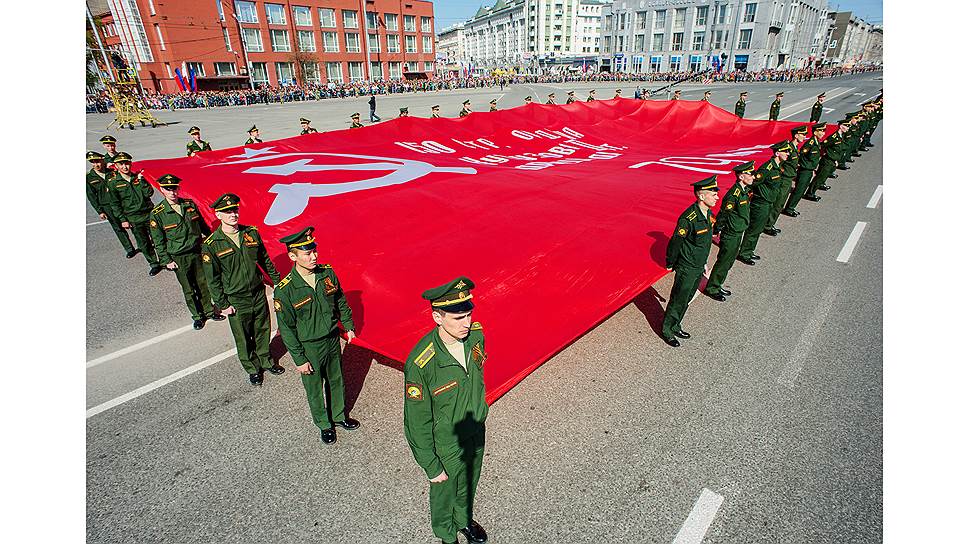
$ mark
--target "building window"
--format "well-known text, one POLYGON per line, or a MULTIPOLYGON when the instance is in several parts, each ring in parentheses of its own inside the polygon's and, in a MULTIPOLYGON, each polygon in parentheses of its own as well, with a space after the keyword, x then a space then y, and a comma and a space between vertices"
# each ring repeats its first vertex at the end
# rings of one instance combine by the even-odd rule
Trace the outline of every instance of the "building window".
POLYGON ((720 5, 716 7, 716 12, 714 17, 716 24, 726 24, 727 22, 728 5, 720 5))
POLYGON ((752 23, 755 21, 755 17, 757 8, 757 4, 753 3, 745 3, 745 8, 743 20, 744 23, 752 23))
POLYGON ((421 17, 421 32, 432 33, 431 19, 430 17, 421 17))
POLYGON ((367 29, 375 30, 378 29, 378 14, 375 12, 371 12, 367 11, 366 14, 366 25, 367 29))
POLYGON ((215 0, 219 16, 219 20, 221 21, 225 21, 224 13, 222 4, 222 0, 215 0))
POLYGON ((312 26, 311 15, 311 11, 309 7, 299 6, 293 6, 293 14, 296 27, 297 26, 312 26))
POLYGON ((248 52, 263 52, 264 50, 260 32, 258 28, 246 28, 242 27, 242 35, 245 46, 245 50, 248 52))
POLYGON ((301 67, 304 81, 307 83, 320 83, 320 74, 318 64, 314 62, 301 62, 301 67))
POLYGON ((380 52, 380 42, 378 34, 373 33, 368 35, 367 39, 368 45, 368 50, 371 52, 380 52))
POLYGON ((692 50, 703 50, 704 35, 705 36, 704 32, 694 32, 692 38, 692 50))
POLYGON ((278 85, 286 85, 294 83, 293 66, 294 65, 290 62, 275 63, 277 79, 278 85))
POLYGON ((422 36, 422 53, 432 53, 433 51, 432 36, 422 36))
POLYGON ((156 23, 153 25, 156 32, 159 43, 159 45, 161 50, 166 50, 166 48, 162 35, 159 24, 156 23))
POLYGON ((324 52, 331 53, 339 52, 338 37, 337 32, 323 32, 322 34, 323 38, 324 52))
POLYGON ((737 47, 740 49, 749 49, 752 35, 752 29, 745 29, 740 30, 739 41, 737 47))
POLYGON ((345 33, 346 47, 346 52, 352 53, 356 53, 360 52, 360 41, 358 33, 345 33))
POLYGON ((390 14, 388 13, 384 15, 384 20, 387 30, 396 31, 398 30, 398 16, 395 14, 390 14))
POLYGON ((413 73, 418 71, 418 69, 417 62, 412 61, 408 61, 406 64, 406 71, 409 73, 413 73))
POLYGON ((635 42, 634 51, 645 51, 645 35, 637 35, 635 38, 635 42))
POLYGON ((652 27, 656 30, 661 30, 665 28, 666 22, 666 10, 659 10, 655 12, 654 27, 652 27))
POLYGON ((250 64, 250 72, 253 83, 257 85, 269 83, 267 68, 265 62, 254 62, 250 64))
POLYGON ((673 28, 677 30, 683 30, 685 25, 686 9, 684 8, 680 8, 674 10, 674 19, 673 28))
POLYGON ((664 33, 657 33, 653 34, 651 50, 660 51, 664 50, 664 33))
POLYGON ((301 30, 296 32, 300 51, 307 52, 315 52, 316 49, 313 31, 303 31, 301 30))
POLYGON ((404 15, 404 30, 408 32, 416 32, 416 17, 412 15, 404 15))
POLYGON ((695 20, 695 26, 705 26, 708 13, 708 6, 700 6, 696 7, 695 20))
POLYGON ((231 62, 215 62, 215 76, 232 76, 236 75, 236 67, 235 63, 231 62))
POLYGON ((677 72, 681 71, 681 62, 682 56, 670 56, 670 65, 669 70, 673 72, 677 72))
POLYGON ((650 72, 659 72, 661 67, 661 62, 662 56, 650 56, 650 72))
POLYGON ((188 73, 195 72, 196 76, 205 76, 204 64, 200 62, 186 62, 186 70, 188 73))
POLYGON ((335 10, 330 8, 319 8, 319 14, 320 26, 324 28, 336 28, 335 10))
POLYGON ((434 70, 434 62, 424 61, 424 71, 427 72, 433 72, 434 70))
POLYGON ((690 71, 695 72, 701 70, 702 59, 702 55, 691 55, 690 58, 690 68, 689 66, 690 71))
POLYGON ((416 52, 416 36, 408 35, 405 36, 406 44, 406 52, 411 53, 416 52))
POLYGON ((672 34, 672 51, 682 51, 683 47, 684 33, 682 32, 676 32, 672 34))
POLYGON ((343 24, 344 28, 358 28, 357 11, 343 10, 342 13, 343 20, 343 24))
POLYGON ((170 80, 173 76, 170 64, 170 63, 165 62, 164 65, 166 70, 167 76, 170 80))
POLYGON ((341 83, 343 80, 343 76, 342 72, 341 63, 337 62, 326 62, 327 80, 330 82, 341 83))
POLYGON ((279 52, 287 52, 291 51, 288 33, 286 30, 280 30, 270 29, 270 38, 272 51, 279 52))
POLYGON ((154 16, 155 14, 156 16, 156 10, 154 5, 153 0, 148 0, 150 15, 154 16))
POLYGON ((389 65, 390 77, 393 79, 398 79, 402 77, 401 62, 390 62, 389 65))
POLYGON ((382 80, 384 76, 383 75, 382 64, 379 62, 370 62, 370 73, 371 79, 376 80, 382 80))
POLYGON ((223 27, 222 30, 223 36, 225 43, 226 50, 230 52, 233 51, 228 30, 228 29, 223 27))
POLYGON ((235 3, 238 20, 242 23, 258 23, 258 17, 255 3, 250 1, 236 0, 235 3))
POLYGON ((286 24, 285 11, 283 5, 266 3, 265 6, 268 24, 281 25, 286 24))
POLYGON ((363 80, 363 66, 362 62, 349 62, 348 64, 350 80, 352 82, 357 82, 363 80))
POLYGON ((388 52, 393 53, 398 53, 400 50, 399 35, 393 34, 388 34, 387 36, 388 52))

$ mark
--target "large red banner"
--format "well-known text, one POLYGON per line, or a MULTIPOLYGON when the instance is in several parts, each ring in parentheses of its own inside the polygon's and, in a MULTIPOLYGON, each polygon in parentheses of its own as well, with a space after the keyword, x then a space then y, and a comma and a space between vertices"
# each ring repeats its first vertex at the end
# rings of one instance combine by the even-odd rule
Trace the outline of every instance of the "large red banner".
POLYGON ((421 292, 464 274, 476 282, 474 319, 482 322, 490 353, 484 375, 491 403, 558 351, 630 301, 664 275, 664 250, 677 217, 694 199, 690 183, 716 173, 723 191, 735 181, 730 168, 747 160, 764 161, 771 155, 768 145, 790 137, 790 129, 803 123, 744 120, 706 102, 616 99, 559 106, 531 105, 455 119, 402 118, 359 129, 321 133, 198 154, 194 157, 138 162, 149 181, 169 172, 183 179, 182 192, 204 207, 225 191, 240 195, 242 223, 258 226, 282 275, 292 268, 280 238, 310 225, 315 226, 321 261, 334 265, 355 316, 359 343, 379 353, 402 362, 418 338, 433 326, 427 301, 420 298, 421 292))

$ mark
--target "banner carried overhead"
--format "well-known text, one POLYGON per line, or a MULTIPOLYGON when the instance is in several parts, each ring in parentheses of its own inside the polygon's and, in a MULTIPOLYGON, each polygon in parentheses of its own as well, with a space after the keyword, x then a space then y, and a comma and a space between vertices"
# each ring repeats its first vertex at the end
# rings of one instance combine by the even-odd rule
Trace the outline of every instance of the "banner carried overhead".
POLYGON ((485 375, 489 402, 495 400, 558 351, 630 301, 664 275, 664 249, 677 217, 694 199, 690 182, 718 173, 721 190, 733 184, 732 166, 750 160, 763 163, 770 155, 769 145, 789 137, 790 129, 803 123, 745 120, 705 102, 616 99, 552 106, 535 104, 455 119, 402 118, 359 129, 319 133, 199 154, 186 158, 137 162, 150 181, 168 172, 182 178, 182 193, 205 207, 225 191, 241 196, 241 222, 258 226, 277 268, 284 274, 292 267, 279 238, 314 225, 321 261, 333 265, 352 307, 359 343, 379 353, 402 362, 416 341, 434 325, 421 292, 462 275, 476 282, 474 319, 481 322, 489 343, 485 375))

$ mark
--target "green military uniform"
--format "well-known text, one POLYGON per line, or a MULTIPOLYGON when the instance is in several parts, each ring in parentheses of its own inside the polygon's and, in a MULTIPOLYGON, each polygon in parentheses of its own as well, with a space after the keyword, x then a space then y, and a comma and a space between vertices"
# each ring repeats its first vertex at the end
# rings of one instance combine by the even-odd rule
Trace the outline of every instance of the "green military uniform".
POLYGON ((402 107, 398 109, 400 114, 399 117, 407 117, 409 116, 409 112, 408 107, 402 107))
POLYGON ((706 91, 700 101, 709 102, 709 97, 711 93, 710 91, 706 91))
POLYGON ((263 141, 261 138, 253 137, 253 133, 257 131, 258 129, 256 125, 254 125, 247 131, 250 136, 246 141, 244 145, 248 145, 256 143, 262 143, 263 141))
MULTIPOLYGON (((781 181, 781 166, 778 158, 775 156, 759 167, 754 175, 754 182, 750 189, 750 224, 745 232, 740 248, 738 259, 747 264, 752 263, 755 255, 754 251, 760 236, 765 228, 770 211, 780 189, 781 181)), ((789 152, 789 142, 784 141, 770 147, 776 152, 789 152)))
POLYGON ((883 107, 882 103, 879 99, 874 102, 874 106, 871 112, 871 118, 868 132, 865 135, 863 141, 863 146, 866 148, 872 147, 873 145, 870 139, 872 135, 883 116, 883 107))
POLYGON ((821 93, 818 97, 817 102, 813 106, 811 110, 810 121, 811 123, 815 123, 819 121, 821 117, 823 112, 823 108, 821 100, 825 95, 825 93, 821 93))
POLYGON ((860 149, 862 145, 862 141, 869 127, 869 116, 867 110, 863 110, 856 113, 858 120, 851 144, 851 156, 860 156, 860 149))
POLYGON ((722 285, 735 261, 738 254, 743 235, 750 223, 750 197, 748 189, 739 179, 741 175, 751 176, 746 179, 752 183, 752 177, 755 170, 755 164, 752 160, 733 168, 737 178, 736 183, 730 188, 721 202, 714 229, 720 234, 719 251, 714 265, 710 273, 706 286, 705 293, 718 300, 726 300, 722 297, 729 292, 722 290, 722 285))
POLYGON ((778 120, 780 109, 781 100, 780 100, 783 95, 782 91, 781 93, 777 93, 775 100, 771 104, 769 115, 769 120, 778 120))
POLYGON ((594 95, 595 91, 593 90, 591 91, 590 91, 586 101, 587 102, 595 101, 595 99, 594 95))
POLYGON ((745 98, 747 95, 746 91, 740 94, 739 100, 736 103, 734 111, 735 115, 741 118, 745 116, 746 102, 745 98))
MULTIPOLYGON (((297 265, 279 282, 274 291, 274 305, 280 334, 296 366, 311 363, 312 372, 301 376, 314 424, 322 431, 331 430, 328 434, 335 442, 334 424, 347 422, 339 334, 339 322, 348 332, 354 329, 352 314, 337 276, 330 264, 318 264, 310 275, 313 286, 308 282, 297 265)), ((317 248, 311 226, 299 233, 280 239, 290 251, 300 250, 309 251, 317 248)))
POLYGON ((353 129, 362 128, 365 126, 359 121, 360 117, 360 113, 355 113, 351 115, 351 124, 350 128, 353 129))
POLYGON ((576 101, 574 94, 574 90, 567 93, 567 95, 566 104, 570 104, 576 101))
POLYGON ((841 159, 838 162, 838 168, 844 170, 848 169, 847 164, 853 162, 852 156, 858 128, 858 123, 857 112, 852 112, 847 114, 844 123, 847 127, 842 148, 843 152, 841 159))
POLYGON ((806 192, 819 165, 822 154, 822 147, 818 137, 819 132, 825 129, 826 123, 813 124, 813 129, 811 137, 805 141, 799 151, 799 163, 795 187, 785 205, 783 214, 794 217, 800 214, 796 210, 796 206, 806 192))
MULTIPOLYGON (((267 273, 274 284, 279 282, 280 277, 269 257, 260 235, 255 227, 238 224, 238 244, 219 227, 202 243, 202 255, 203 267, 214 302, 222 309, 232 306, 237 310, 228 317, 236 345, 240 362, 254 385, 262 384, 260 370, 278 367, 271 359, 269 351, 270 333, 270 319, 261 269, 267 273)), ((227 194, 220 196, 211 206, 217 212, 237 209, 240 201, 238 195, 227 194)))
MULTIPOLYGON (((192 156, 193 153, 197 153, 203 151, 211 151, 212 149, 207 141, 191 139, 186 146, 188 156, 192 156)), ((188 133, 191 135, 200 134, 200 129, 196 126, 194 126, 189 129, 188 133)))
MULTIPOLYGON (((151 235, 161 264, 165 266, 173 262, 178 266, 174 271, 182 290, 186 304, 195 323, 196 329, 200 329, 205 320, 213 318, 217 315, 212 306, 212 300, 204 275, 200 247, 203 238, 211 234, 209 226, 203 219, 195 202, 190 199, 179 199, 178 205, 181 210, 176 210, 168 200, 164 200, 152 210, 149 223, 151 235)), ((158 179, 159 187, 177 189, 181 180, 174 175, 166 174, 158 179)))
POLYGON ((459 114, 459 117, 464 117, 468 115, 469 115, 470 111, 468 107, 470 105, 470 101, 469 100, 465 100, 462 104, 463 106, 459 114))
POLYGON ((435 105, 431 107, 431 118, 440 118, 439 109, 439 105, 435 105))
POLYGON ((498 111, 497 105, 497 101, 496 99, 492 99, 489 103, 489 111, 491 112, 498 111))
MULTIPOLYGON (((311 127, 308 125, 312 122, 305 118, 300 118, 300 125, 307 125, 301 129, 300 135, 304 135, 314 133, 318 133, 317 129, 311 127)), ((355 114, 355 117, 358 118, 360 114, 355 114)), ((355 126, 351 128, 356 128, 355 126)))
MULTIPOLYGON (((104 159, 106 164, 110 168, 114 160, 119 153, 115 148, 115 153, 108 153, 107 149, 104 155, 104 159)), ((118 141, 113 136, 109 135, 105 135, 98 140, 103 144, 112 143, 116 145, 118 141)))
POLYGON ((791 130, 791 134, 794 138, 788 142, 790 145, 790 151, 787 159, 781 165, 781 181, 778 192, 771 208, 764 231, 768 233, 777 234, 781 230, 775 228, 775 224, 791 193, 792 186, 794 181, 797 177, 799 169, 799 152, 795 138, 797 134, 807 134, 807 129, 806 125, 802 125, 791 130))
MULTIPOLYGON (((86 196, 91 206, 98 215, 103 214, 106 218, 128 256, 133 258, 135 250, 125 229, 121 226, 121 222, 114 214, 107 200, 106 193, 106 187, 112 177, 113 173, 105 168, 102 175, 92 167, 86 175, 86 196)), ((104 155, 94 152, 87 152, 87 160, 92 163, 104 161, 104 155)))
MULTIPOLYGON (((152 268, 149 273, 153 276, 161 269, 149 234, 149 215, 154 206, 150 198, 154 191, 150 184, 139 175, 130 174, 126 176, 116 171, 113 176, 106 181, 104 200, 111 211, 111 214, 122 222, 127 221, 138 245, 138 248, 152 268)), ((123 162, 131 162, 131 157, 128 153, 121 152, 114 159, 115 164, 123 162)))
POLYGON ((825 186, 826 182, 837 166, 843 157, 845 146, 843 131, 838 127, 838 130, 824 140, 822 146, 823 150, 823 154, 820 159, 818 169, 803 198, 813 201, 819 201, 820 197, 816 195, 816 191, 825 186))
MULTIPOLYGON (((454 358, 441 336, 451 337, 438 326, 422 337, 407 357, 404 368, 404 433, 417 463, 430 480, 445 472, 449 479, 440 483, 430 483, 431 522, 434 534, 445 542, 457 542, 457 533, 474 524, 473 507, 484 454, 485 438, 485 421, 488 413, 483 372, 487 357, 482 326, 478 323, 473 323, 467 336, 460 341, 464 356, 460 361, 454 358)), ((469 278, 460 277, 449 283, 423 293, 423 298, 431 301, 432 308, 454 313, 466 312, 473 308, 471 290, 475 286, 469 278)))
MULTIPOLYGON (((674 283, 669 297, 662 325, 662 336, 668 342, 678 343, 673 337, 682 332, 681 322, 686 310, 700 283, 711 247, 714 226, 717 221, 711 210, 703 212, 698 202, 694 202, 679 217, 673 234, 668 245, 666 255, 666 268, 675 271, 674 283)), ((701 190, 718 191, 715 175, 693 184, 696 193, 701 190)))

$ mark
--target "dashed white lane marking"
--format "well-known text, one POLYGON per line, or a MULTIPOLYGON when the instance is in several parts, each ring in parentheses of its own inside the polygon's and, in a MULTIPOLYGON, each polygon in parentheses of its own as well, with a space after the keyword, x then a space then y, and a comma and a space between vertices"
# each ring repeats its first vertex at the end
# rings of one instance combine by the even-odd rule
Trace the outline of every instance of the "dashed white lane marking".
POLYGON ((847 263, 849 260, 867 224, 866 222, 857 222, 836 259, 838 262, 847 263))
POLYGON ((820 334, 822 325, 826 320, 838 290, 837 284, 830 284, 822 296, 819 306, 804 329, 790 358, 781 370, 777 379, 778 383, 793 390, 795 381, 803 368, 805 360, 820 334))
POLYGON ((883 185, 878 185, 875 190, 871 198, 866 207, 870 209, 876 208, 879 201, 882 195, 883 191, 883 185))
MULTIPOLYGON (((781 120, 785 120, 793 116, 812 108, 813 103, 810 103, 809 106, 799 109, 779 118, 781 120)), ((838 97, 848 93, 852 91, 857 88, 850 88, 846 90, 826 97, 826 101, 830 101, 838 97)), ((813 101, 815 102, 815 98, 811 98, 803 102, 808 102, 813 101)), ((797 104, 798 105, 802 103, 802 102, 797 104)))
POLYGON ((108 221, 106 220, 98 220, 100 221, 90 222, 92 223, 87 223, 86 226, 87 227, 100 224, 105 223, 108 221))
POLYGON ((674 540, 672 544, 700 544, 703 540, 707 531, 724 500, 724 497, 704 488, 674 540))
POLYGON ((193 325, 188 325, 162 334, 149 339, 94 359, 87 362, 86 367, 90 368, 120 357, 174 337, 188 331, 193 330, 193 325))
MULTIPOLYGON (((210 366, 236 354, 238 349, 233 348, 179 371, 103 403, 88 409, 86 413, 86 418, 90 418, 98 414, 148 393, 163 386, 210 366)), ((277 331, 273 330, 270 336, 275 336, 277 331)))

